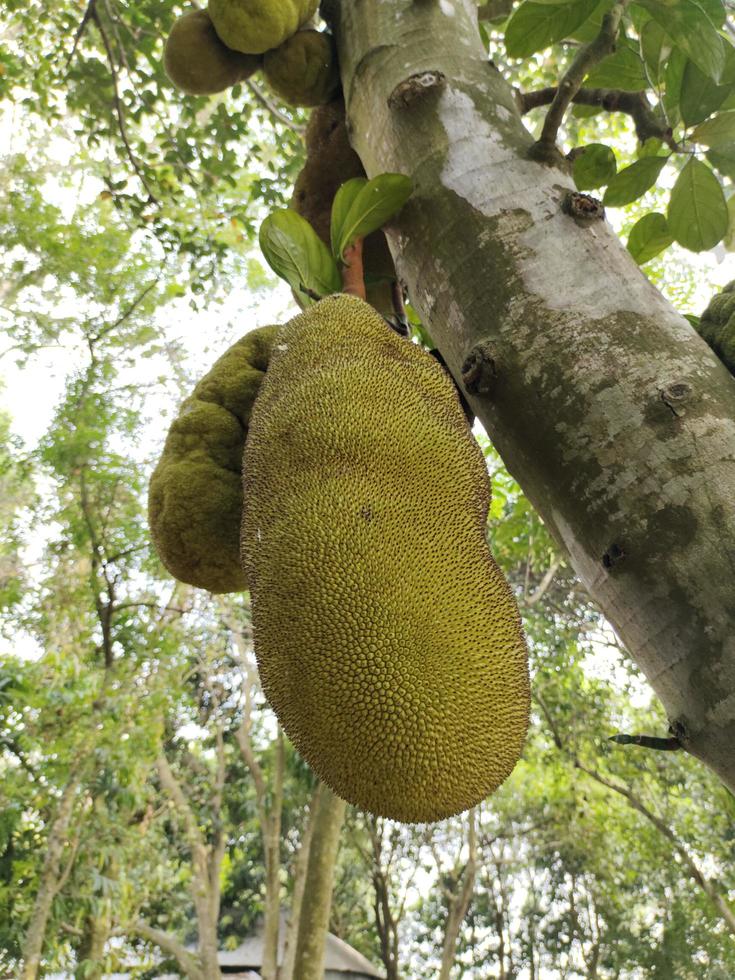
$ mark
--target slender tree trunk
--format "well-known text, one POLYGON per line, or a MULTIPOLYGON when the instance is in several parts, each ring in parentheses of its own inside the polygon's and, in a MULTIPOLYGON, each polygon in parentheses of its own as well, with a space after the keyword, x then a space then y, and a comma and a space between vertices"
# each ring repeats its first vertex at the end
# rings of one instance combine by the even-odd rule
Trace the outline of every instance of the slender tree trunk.
POLYGON ((450 898, 444 934, 441 963, 438 980, 449 980, 456 955, 456 950, 461 928, 468 911, 474 890, 477 862, 476 831, 476 811, 474 807, 468 814, 468 858, 462 873, 457 883, 457 889, 454 895, 450 898))
POLYGON ((299 923, 294 980, 323 980, 326 933, 328 929, 335 867, 346 804, 325 786, 320 784, 311 843, 303 902, 299 923))
POLYGON ((20 976, 21 980, 36 980, 39 974, 43 945, 48 919, 53 901, 58 891, 62 873, 61 866, 63 853, 80 783, 80 775, 76 772, 72 772, 60 799, 56 816, 49 831, 46 854, 32 914, 23 944, 21 956, 23 965, 20 976))
POLYGON ((79 964, 75 972, 76 980, 102 980, 104 967, 103 959, 105 947, 111 931, 111 911, 109 902, 105 901, 102 909, 95 914, 90 913, 85 921, 83 930, 84 934, 77 953, 77 960, 79 964))
POLYGON ((293 980, 295 966, 299 925, 306 881, 309 857, 319 795, 319 786, 312 795, 306 823, 296 859, 293 874, 293 888, 284 948, 283 962, 279 974, 279 980, 293 980))
POLYGON ((510 470, 570 556, 575 569, 656 690, 682 743, 735 790, 735 519, 735 383, 723 365, 645 277, 605 221, 580 225, 565 213, 565 202, 574 187, 568 172, 528 159, 533 137, 524 129, 511 89, 488 59, 478 33, 474 0, 357 2, 330 0, 327 10, 337 37, 351 139, 370 177, 387 170, 412 176, 415 193, 387 231, 398 270, 433 339, 510 470))
POLYGON ((277 980, 278 970, 277 962, 281 903, 280 902, 280 870, 281 864, 280 853, 284 760, 284 738, 280 727, 277 736, 275 770, 272 801, 263 830, 265 857, 266 883, 263 941, 263 959, 261 973, 263 980, 277 980))

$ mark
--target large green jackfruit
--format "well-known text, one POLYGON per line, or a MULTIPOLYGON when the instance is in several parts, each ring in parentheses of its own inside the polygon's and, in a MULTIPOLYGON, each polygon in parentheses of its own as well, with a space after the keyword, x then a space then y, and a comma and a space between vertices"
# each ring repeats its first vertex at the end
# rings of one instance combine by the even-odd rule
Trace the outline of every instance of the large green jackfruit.
POLYGON ((306 29, 297 32, 277 48, 267 52, 263 60, 263 72, 268 83, 278 97, 292 106, 311 107, 327 103, 333 99, 340 86, 340 79, 333 37, 329 34, 310 29, 306 29))
POLYGON ((217 32, 223 43, 234 50, 252 54, 261 54, 280 45, 291 36, 315 14, 319 0, 209 0, 208 10, 217 32))
POLYGON ((697 327, 698 332, 734 376, 735 374, 735 280, 723 288, 722 292, 713 297, 701 318, 697 327))
MULTIPOLYGON (((332 202, 340 185, 353 177, 365 177, 365 172, 360 159, 350 145, 347 130, 344 101, 340 98, 312 110, 305 135, 306 161, 296 180, 290 206, 309 222, 325 244, 330 245, 330 225, 332 202)), ((367 236, 363 246, 363 260, 368 302, 388 317, 393 313, 392 285, 396 278, 394 264, 383 232, 379 230, 367 236)))
POLYGON ((154 544, 164 566, 178 580, 217 593, 243 590, 247 587, 239 556, 239 539, 242 514, 242 466, 243 450, 253 404, 262 381, 279 326, 267 326, 251 331, 226 351, 182 404, 178 415, 170 428, 161 457, 151 479, 149 493, 149 524, 154 544))
POLYGON ((243 54, 229 49, 220 40, 206 10, 193 10, 183 15, 174 22, 165 45, 164 66, 169 79, 181 90, 191 95, 208 95, 224 91, 253 74, 260 67, 261 57, 243 54))
POLYGON ((473 439, 450 378, 432 356, 396 334, 371 307, 355 297, 341 294, 323 299, 283 327, 254 409, 244 455, 243 560, 251 591, 256 656, 264 691, 289 737, 318 776, 339 796, 373 813, 409 822, 436 821, 480 802, 506 778, 519 758, 528 725, 529 689, 526 648, 516 603, 485 542, 490 485, 482 451, 473 439))

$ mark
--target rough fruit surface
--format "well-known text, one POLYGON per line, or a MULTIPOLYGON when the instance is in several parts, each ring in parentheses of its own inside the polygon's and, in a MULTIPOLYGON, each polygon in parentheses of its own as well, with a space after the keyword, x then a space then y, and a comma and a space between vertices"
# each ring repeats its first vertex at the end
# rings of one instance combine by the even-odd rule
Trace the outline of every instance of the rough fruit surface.
POLYGON ((246 55, 229 49, 220 40, 206 11, 194 10, 183 15, 174 22, 165 45, 164 66, 169 79, 181 90, 191 95, 207 95, 222 92, 250 76, 260 67, 261 58, 251 55, 246 55))
POLYGON ((392 331, 369 305, 350 295, 327 297, 287 323, 279 337, 253 412, 244 458, 243 558, 251 590, 256 654, 264 690, 285 730, 316 774, 342 798, 374 813, 409 822, 434 821, 466 809, 486 797, 506 778, 519 758, 528 724, 529 690, 526 649, 516 603, 485 542, 485 528, 490 488, 483 455, 470 433, 450 379, 433 358, 392 331))
POLYGON ((735 374, 735 281, 728 284, 722 292, 713 297, 701 318, 697 328, 698 332, 734 376, 735 374))
POLYGON ((277 48, 266 53, 263 62, 264 75, 271 88, 282 100, 294 106, 312 107, 330 102, 339 88, 340 80, 332 35, 309 29, 297 32, 277 48))
POLYGON ((149 493, 149 525, 156 550, 164 566, 178 580, 214 592, 241 591, 247 587, 239 556, 239 539, 242 514, 242 456, 252 407, 266 369, 279 326, 266 326, 246 334, 222 356, 182 404, 178 415, 170 428, 161 457, 151 479, 149 493))
POLYGON ((261 54, 280 45, 293 34, 315 14, 319 0, 210 0, 208 10, 218 35, 225 45, 234 50, 251 54, 261 54))

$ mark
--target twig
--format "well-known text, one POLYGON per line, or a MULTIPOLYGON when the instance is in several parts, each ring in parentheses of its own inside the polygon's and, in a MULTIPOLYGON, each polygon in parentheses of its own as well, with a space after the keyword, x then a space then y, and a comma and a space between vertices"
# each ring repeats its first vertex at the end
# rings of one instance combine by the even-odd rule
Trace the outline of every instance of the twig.
POLYGON ((615 50, 615 45, 622 16, 627 0, 623 0, 614 5, 610 11, 604 15, 600 32, 595 39, 579 51, 561 81, 558 87, 545 120, 539 142, 554 147, 559 128, 569 105, 580 88, 585 77, 591 68, 615 50))
MULTIPOLYGON (((662 124, 657 118, 644 93, 631 93, 613 89, 595 88, 581 88, 573 95, 572 102, 579 105, 598 106, 608 112, 621 112, 631 116, 634 122, 638 139, 643 142, 652 137, 659 138, 673 150, 681 149, 673 137, 671 127, 662 124)), ((517 100, 522 115, 535 108, 553 103, 558 90, 554 86, 525 93, 517 93, 517 100)))
POLYGON ((89 0, 83 16, 75 35, 72 48, 67 58, 65 67, 67 72, 76 53, 80 41, 88 23, 93 18, 96 0, 89 0))
POLYGON ((665 751, 676 751, 684 748, 678 737, 674 736, 666 738, 642 735, 616 734, 607 740, 623 745, 632 744, 651 749, 665 751))
POLYGON ((301 135, 305 134, 306 126, 295 122, 284 113, 273 103, 270 100, 257 84, 250 79, 245 82, 247 88, 252 92, 258 102, 272 114, 274 118, 290 129, 296 134, 301 135))
POLYGON ((353 244, 344 250, 344 264, 341 271, 344 292, 366 300, 366 292, 364 279, 363 256, 363 238, 358 238, 353 244))
POLYGON ((546 571, 540 583, 533 593, 525 599, 525 605, 531 606, 540 601, 550 586, 556 574, 562 563, 562 559, 556 558, 546 571))
POLYGON ((157 199, 152 192, 140 167, 130 144, 127 133, 122 105, 119 95, 119 91, 117 71, 109 39, 96 7, 92 6, 90 15, 98 29, 104 46, 110 70, 113 86, 113 103, 120 133, 129 160, 134 171, 140 180, 151 202, 158 203, 157 199))

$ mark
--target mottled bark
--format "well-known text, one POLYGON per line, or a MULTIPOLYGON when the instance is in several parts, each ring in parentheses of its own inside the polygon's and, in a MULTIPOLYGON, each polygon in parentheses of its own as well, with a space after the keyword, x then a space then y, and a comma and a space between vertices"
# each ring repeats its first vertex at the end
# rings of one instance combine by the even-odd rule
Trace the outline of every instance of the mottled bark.
POLYGON ((329 920, 335 866, 346 804, 323 785, 320 785, 312 835, 303 901, 299 923, 294 980, 323 980, 324 970, 325 943, 329 920))
POLYGON ((293 888, 284 945, 283 961, 278 976, 280 980, 293 980, 296 958, 298 931, 307 875, 309 856, 319 794, 318 786, 311 798, 308 815, 293 868, 293 888))
POLYGON ((76 980, 102 980, 104 968, 103 958, 106 943, 110 935, 111 925, 111 911, 109 902, 104 902, 102 908, 95 913, 87 916, 84 923, 82 938, 76 956, 78 964, 75 974, 76 980))
POLYGON ((458 384, 468 356, 475 368, 466 376, 466 394, 508 467, 571 558, 574 568, 656 690, 682 743, 735 789, 735 383, 723 365, 640 271, 605 220, 579 225, 564 210, 573 185, 566 171, 528 158, 533 137, 524 129, 511 89, 489 62, 480 42, 473 0, 353 2, 335 0, 329 6, 338 41, 351 138, 369 176, 395 170, 413 177, 415 194, 387 232, 399 273, 458 384))
POLYGON ((45 858, 33 910, 23 944, 21 955, 22 964, 20 980, 35 980, 39 975, 43 945, 48 919, 53 901, 60 888, 62 877, 62 862, 80 782, 80 778, 78 772, 73 772, 62 793, 54 820, 49 831, 45 858))
MULTIPOLYGON (((455 960, 457 943, 462 925, 466 916, 473 896, 477 864, 476 819, 476 812, 474 808, 468 813, 468 833, 467 837, 468 849, 467 861, 457 879, 455 889, 447 894, 448 907, 445 925, 440 968, 438 980, 450 980, 451 972, 455 960)), ((501 956, 501 971, 503 961, 501 956)))

